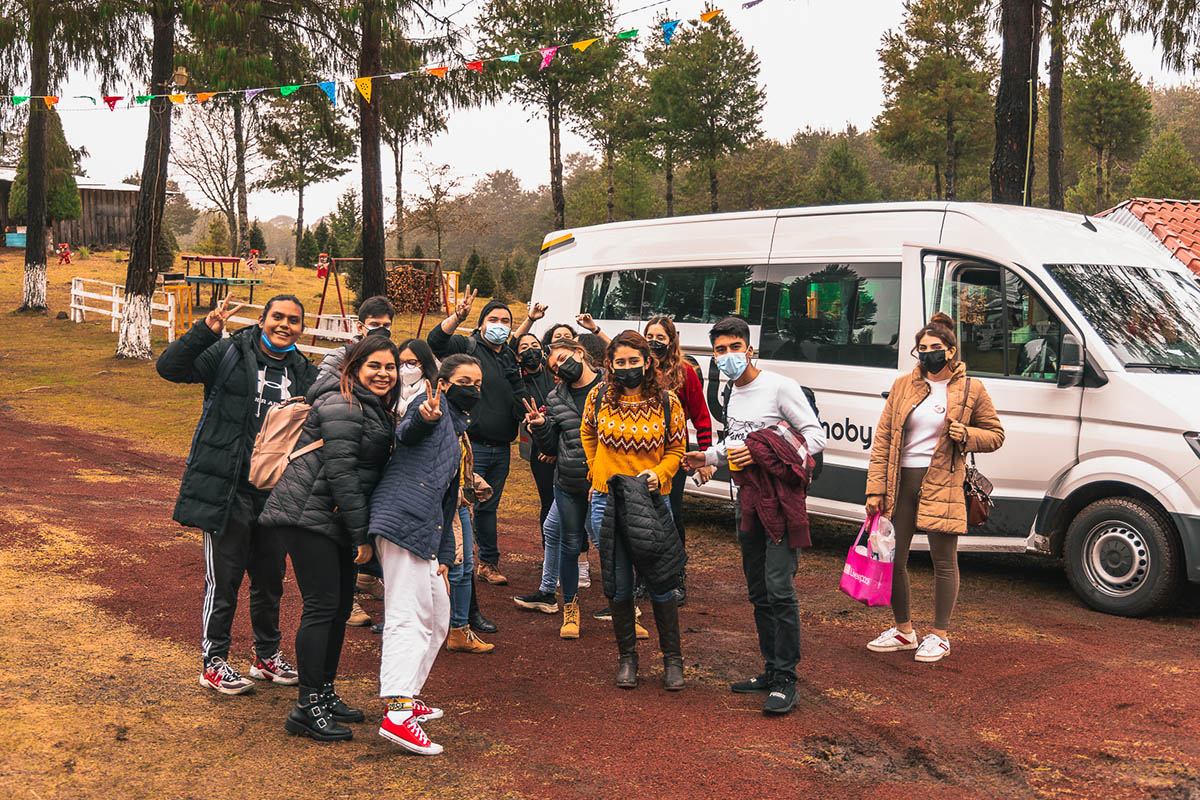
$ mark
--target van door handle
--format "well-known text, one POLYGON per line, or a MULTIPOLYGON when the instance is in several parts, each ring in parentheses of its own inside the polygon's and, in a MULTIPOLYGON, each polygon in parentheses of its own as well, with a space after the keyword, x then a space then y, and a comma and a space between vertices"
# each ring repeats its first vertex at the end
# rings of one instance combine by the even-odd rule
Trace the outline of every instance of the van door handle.
POLYGON ((890 393, 890 389, 889 391, 885 391, 881 392, 881 397, 885 399, 889 398, 890 393))

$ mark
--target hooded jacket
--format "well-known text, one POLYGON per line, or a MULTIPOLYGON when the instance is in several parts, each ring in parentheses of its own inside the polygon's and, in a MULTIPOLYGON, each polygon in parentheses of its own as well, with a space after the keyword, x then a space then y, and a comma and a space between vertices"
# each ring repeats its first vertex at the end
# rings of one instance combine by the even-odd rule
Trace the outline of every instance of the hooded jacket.
POLYGON ((546 396, 546 423, 529 429, 539 451, 556 457, 555 470, 555 486, 569 494, 585 493, 590 487, 588 464, 580 433, 583 409, 577 407, 568 384, 560 383, 546 396))
POLYGON ((608 482, 609 495, 599 534, 599 546, 605 595, 611 600, 616 593, 614 547, 615 537, 622 536, 634 567, 655 594, 664 593, 677 585, 679 575, 687 561, 687 555, 677 533, 667 502, 662 494, 650 491, 645 477, 615 475, 608 482))
MULTIPOLYGON (((204 387, 205 404, 195 430, 173 517, 181 524, 219 535, 225 531, 234 496, 248 474, 248 455, 257 431, 255 423, 255 402, 258 395, 259 345, 262 329, 259 325, 247 326, 222 339, 201 319, 188 331, 165 349, 157 360, 156 368, 160 376, 175 383, 201 383, 204 387), (227 350, 238 347, 238 358, 218 386, 220 368, 227 350)), ((286 371, 290 397, 308 393, 318 370, 297 350, 293 350, 275 363, 286 371)))
POLYGON ((356 383, 350 400, 342 395, 340 386, 318 381, 307 398, 311 407, 296 445, 297 450, 320 439, 323 445, 289 463, 269 497, 259 518, 261 524, 274 527, 296 527, 327 535, 343 546, 368 544, 369 500, 387 464, 393 438, 392 423, 376 395, 356 383))
MULTIPOLYGON (((904 444, 905 424, 909 415, 929 395, 930 389, 918 365, 910 374, 895 379, 876 429, 866 484, 866 495, 885 497, 883 515, 890 516, 895 508, 900 478, 900 461, 904 444)), ((943 431, 922 484, 916 518, 916 529, 953 534, 964 534, 968 531, 963 487, 966 473, 966 460, 959 454, 960 446, 943 431)), ((954 368, 947 385, 947 419, 963 423, 967 427, 966 452, 993 452, 1003 444, 1005 433, 983 381, 972 378, 968 397, 966 365, 960 361, 954 368)))

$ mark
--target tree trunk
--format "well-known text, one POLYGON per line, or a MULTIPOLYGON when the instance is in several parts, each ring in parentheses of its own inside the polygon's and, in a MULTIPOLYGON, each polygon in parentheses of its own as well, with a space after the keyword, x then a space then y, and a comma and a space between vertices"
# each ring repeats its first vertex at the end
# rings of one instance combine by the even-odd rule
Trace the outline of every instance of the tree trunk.
POLYGON ((1097 213, 1105 208, 1103 200, 1104 188, 1103 153, 1101 149, 1097 148, 1096 153, 1095 176, 1096 183, 1095 192, 1095 205, 1092 213, 1097 213))
POLYGON ((933 164, 935 184, 935 198, 942 198, 942 182, 940 166, 936 161, 933 164))
MULTIPOLYGON (((29 100, 27 165, 26 244, 23 302, 19 310, 43 312, 47 310, 46 217, 47 188, 46 183, 46 120, 50 112, 39 97, 29 100)), ((31 95, 49 95, 49 41, 52 22, 47 9, 36 3, 31 14, 30 47, 31 95)))
POLYGON ((1048 177, 1049 191, 1048 204, 1051 209, 1063 210, 1065 206, 1064 168, 1063 101, 1063 78, 1065 39, 1064 0, 1051 0, 1052 23, 1050 27, 1051 56, 1049 63, 1048 120, 1048 177))
POLYGON ((230 203, 224 213, 230 238, 229 243, 230 250, 229 255, 234 256, 238 255, 237 249, 238 245, 237 240, 238 233, 237 231, 238 223, 237 219, 236 202, 235 198, 230 198, 230 203))
POLYGON ((1105 161, 1104 199, 1103 203, 1096 211, 1104 210, 1110 207, 1112 198, 1112 173, 1114 158, 1110 149, 1105 161))
POLYGON ((1001 0, 1001 16, 1002 46, 1000 78, 995 115, 995 145, 990 174, 993 203, 1024 204, 1028 203, 1034 168, 1031 157, 1032 132, 1036 127, 1036 74, 1038 55, 1040 0, 1001 0))
POLYGON ((548 110, 550 150, 551 184, 552 205, 554 216, 554 225, 556 230, 561 230, 565 228, 565 197, 563 185, 563 168, 561 158, 560 123, 561 104, 556 86, 552 86, 548 94, 548 110))
POLYGON ((665 175, 666 189, 665 195, 666 209, 666 216, 671 218, 674 214, 674 175, 673 154, 667 152, 666 161, 666 171, 665 175))
POLYGON ((397 134, 392 137, 391 145, 394 157, 395 173, 396 230, 397 240, 397 257, 404 257, 404 231, 402 181, 403 177, 404 149, 405 144, 404 137, 397 134))
POLYGON ((296 234, 295 265, 299 267, 299 260, 304 229, 304 196, 305 184, 300 184, 298 188, 298 208, 296 226, 296 234))
MULTIPOLYGON (((170 143, 171 105, 166 97, 158 97, 151 101, 140 186, 135 217, 133 242, 127 269, 125 288, 126 305, 120 328, 116 357, 147 359, 151 357, 151 301, 156 284, 157 263, 155 258, 160 238, 165 201, 170 143)), ((157 0, 152 7, 151 92, 166 93, 174 67, 175 3, 171 0, 157 0)))
POLYGON ((248 210, 248 195, 246 173, 246 135, 242 95, 235 92, 232 96, 236 168, 235 173, 235 189, 237 197, 237 233, 233 238, 236 248, 233 255, 243 256, 248 254, 248 235, 249 231, 248 210))
MULTIPOLYGON (((386 293, 382 171, 380 153, 381 137, 378 105, 368 102, 359 94, 362 195, 362 285, 357 296, 361 299, 386 293)), ((382 12, 379 0, 366 0, 362 4, 362 36, 358 66, 360 75, 377 75, 383 71, 381 60, 382 12)))
POLYGON ((957 152, 956 139, 957 134, 954 114, 952 110, 946 114, 946 155, 945 190, 945 200, 950 201, 956 200, 957 178, 957 162, 958 156, 957 152))
POLYGON ((710 196, 710 209, 712 213, 718 212, 718 177, 716 161, 715 158, 709 160, 708 165, 710 196))
POLYGON ((605 145, 605 165, 607 181, 607 221, 611 223, 615 220, 615 191, 614 168, 614 148, 611 141, 605 145))

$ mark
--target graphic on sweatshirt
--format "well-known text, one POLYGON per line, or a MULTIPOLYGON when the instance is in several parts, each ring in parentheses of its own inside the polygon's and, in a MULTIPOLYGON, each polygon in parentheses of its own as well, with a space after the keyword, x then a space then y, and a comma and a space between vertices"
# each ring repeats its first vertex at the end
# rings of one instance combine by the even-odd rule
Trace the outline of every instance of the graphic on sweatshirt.
POLYGON ((286 368, 269 365, 259 366, 256 391, 256 419, 260 419, 265 416, 266 410, 291 398, 290 390, 291 381, 286 368))

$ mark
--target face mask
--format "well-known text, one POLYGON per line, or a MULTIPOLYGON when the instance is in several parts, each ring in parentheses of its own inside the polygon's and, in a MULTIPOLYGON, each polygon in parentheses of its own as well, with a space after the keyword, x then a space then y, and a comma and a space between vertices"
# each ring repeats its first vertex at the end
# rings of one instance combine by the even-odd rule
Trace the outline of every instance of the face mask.
POLYGON ((501 345, 508 341, 511 331, 510 327, 506 325, 496 323, 486 325, 484 331, 483 338, 492 345, 501 345))
POLYGON ((404 365, 399 368, 399 376, 402 383, 407 384, 413 384, 423 377, 423 372, 420 366, 414 366, 404 365))
POLYGON ((661 359, 667 352, 668 348, 668 343, 655 340, 650 340, 648 343, 652 354, 661 359))
POLYGON ((528 371, 533 371, 541 364, 542 358, 542 349, 531 347, 521 353, 519 357, 521 366, 528 371))
POLYGON ((469 414, 480 400, 481 390, 477 387, 452 383, 445 392, 446 396, 454 406, 464 413, 469 414))
POLYGON ((391 331, 390 327, 384 326, 374 328, 368 329, 367 330, 366 336, 376 335, 374 336, 381 336, 390 340, 391 336, 391 331))
POLYGON ((568 385, 572 385, 582 377, 583 371, 583 365, 581 361, 576 358, 570 358, 560 363, 557 369, 558 377, 568 385))
POLYGON ((746 353, 741 352, 723 354, 716 357, 718 369, 730 380, 736 380, 741 377, 748 365, 748 357, 746 353))
POLYGON ((932 350, 918 353, 918 358, 922 367, 927 374, 936 374, 941 372, 945 367, 947 363, 947 352, 944 350, 932 350))
POLYGON ((638 366, 636 367, 622 368, 612 370, 612 374, 615 381, 622 386, 629 389, 635 389, 642 385, 644 377, 644 366, 638 366))
POLYGON ((294 343, 284 348, 278 348, 271 343, 264 332, 261 336, 261 340, 264 347, 272 353, 277 354, 284 354, 295 350, 296 348, 294 343))

